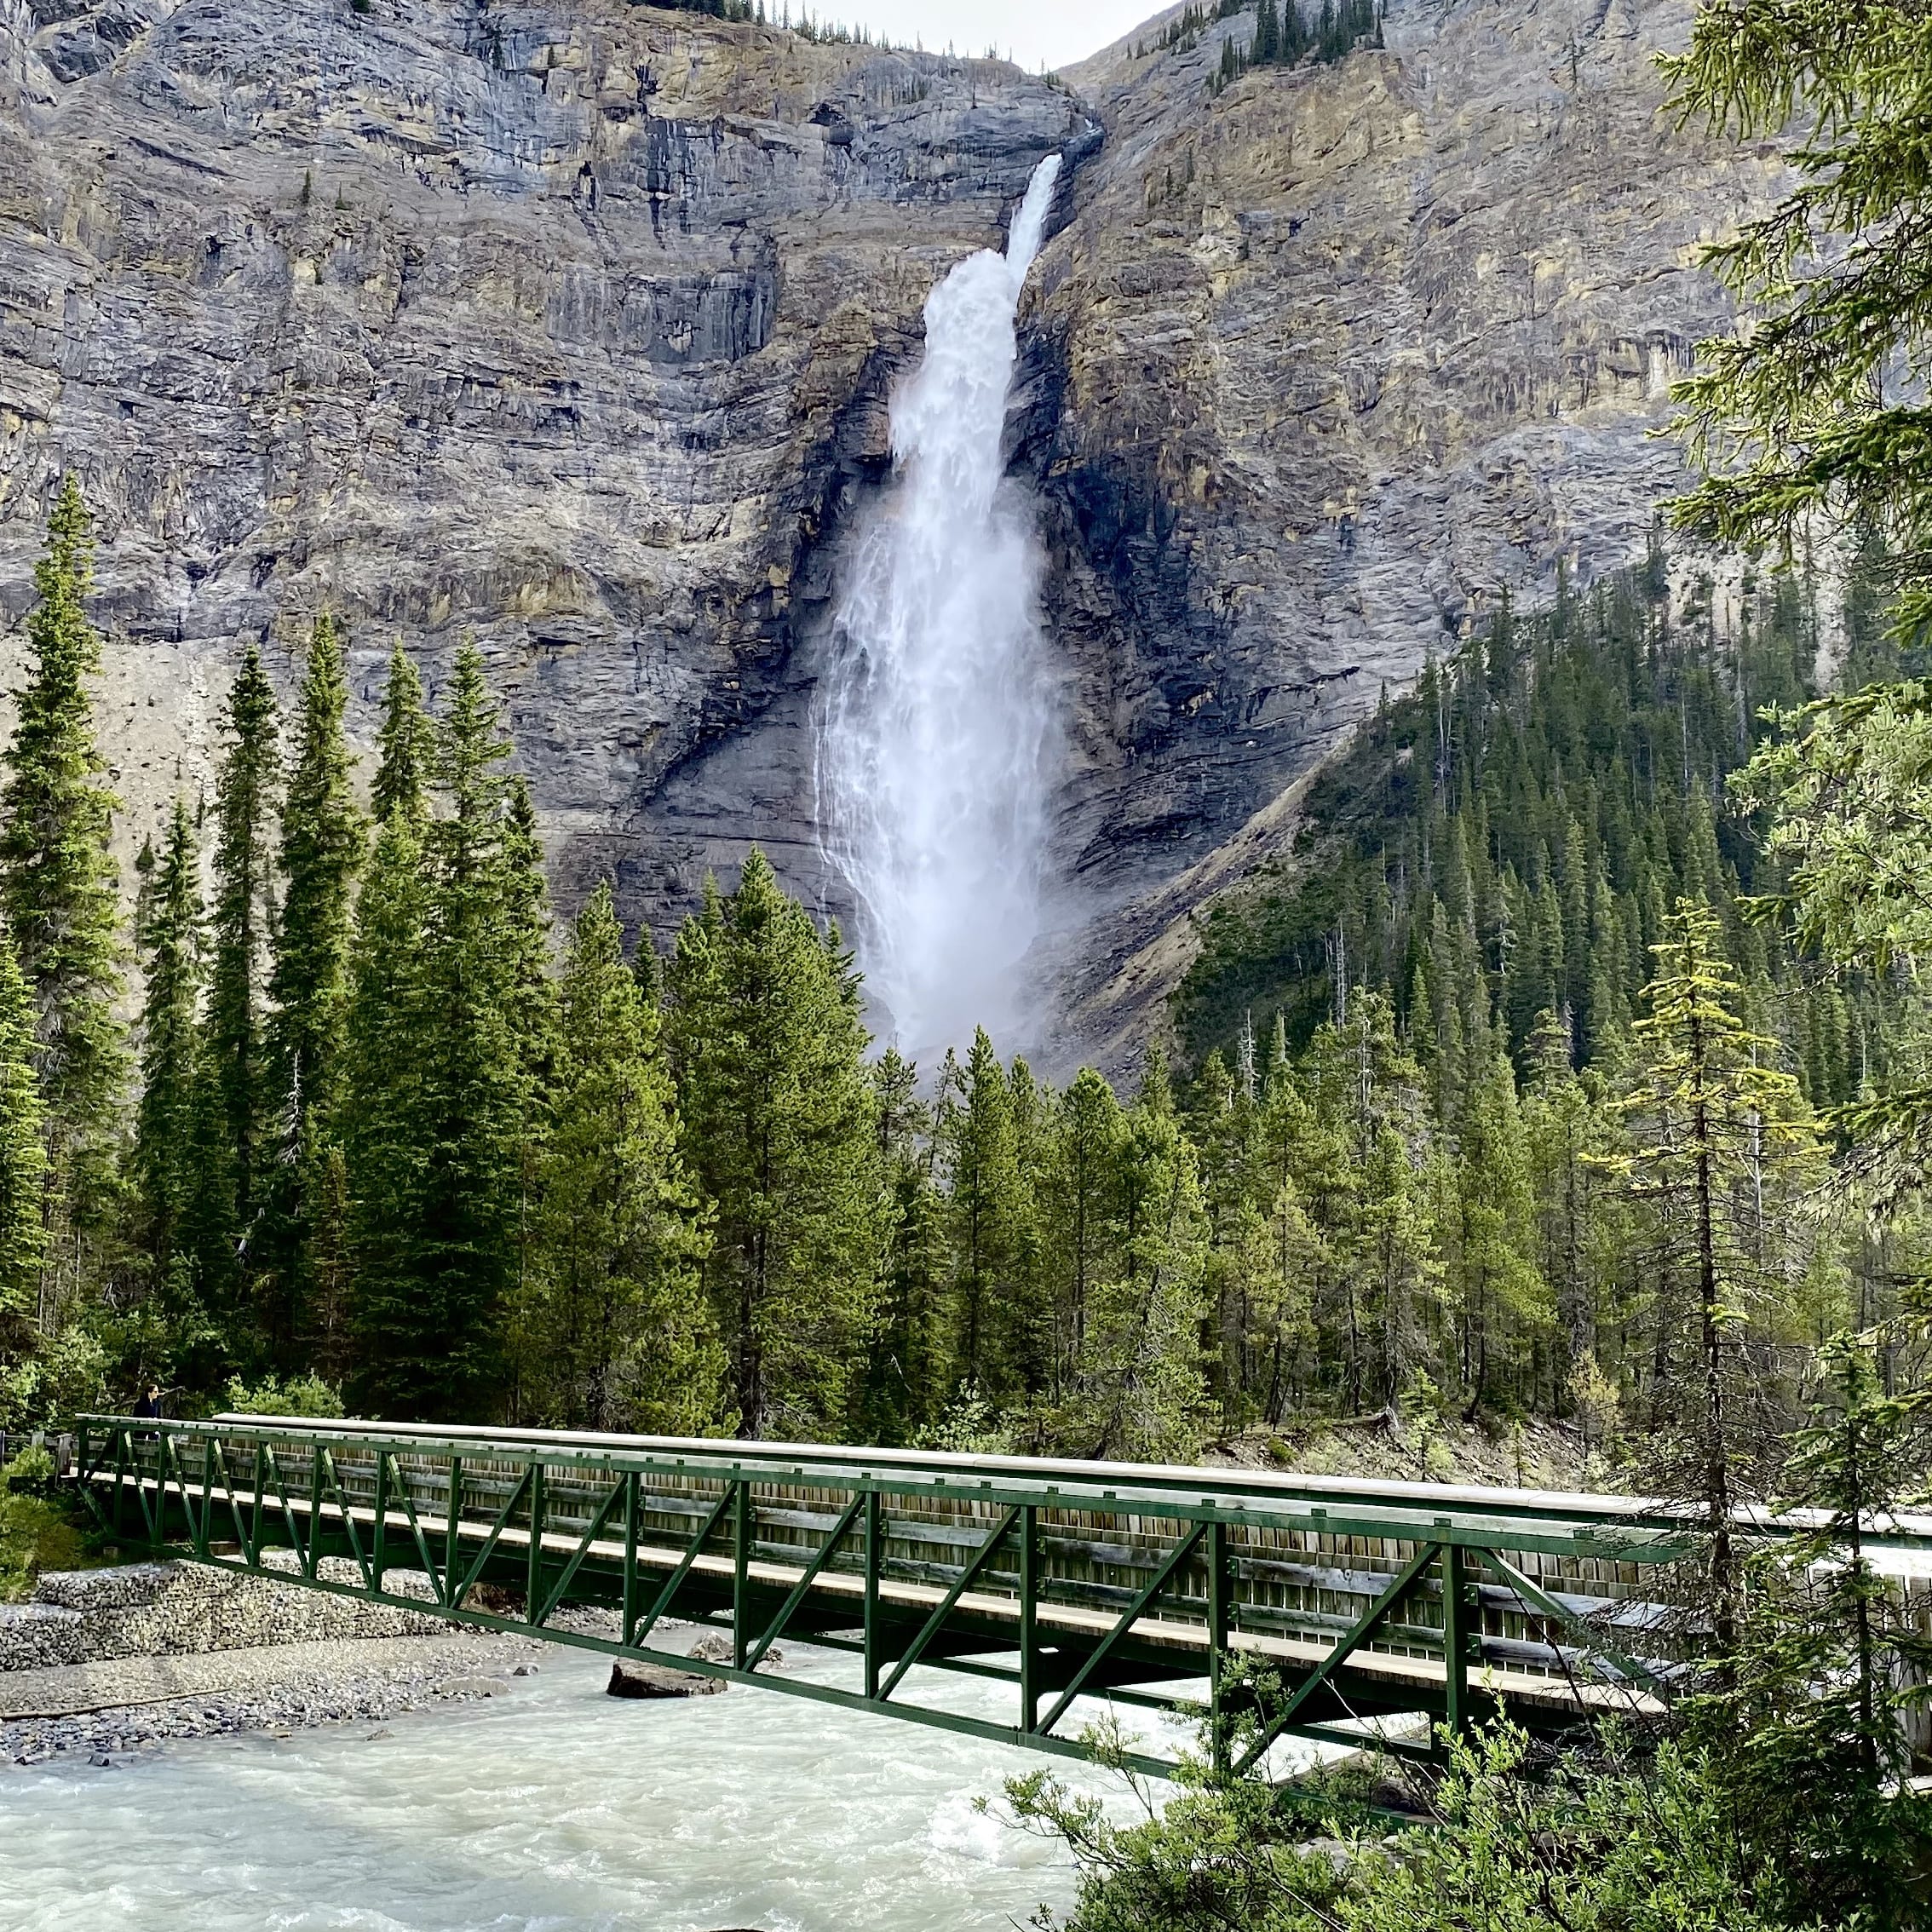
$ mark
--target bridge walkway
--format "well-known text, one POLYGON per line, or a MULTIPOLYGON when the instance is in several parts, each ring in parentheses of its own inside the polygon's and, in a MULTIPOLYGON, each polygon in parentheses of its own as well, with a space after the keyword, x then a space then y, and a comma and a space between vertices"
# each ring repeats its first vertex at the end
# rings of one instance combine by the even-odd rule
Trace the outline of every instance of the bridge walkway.
MULTIPOLYGON (((1612 1711, 1656 1715, 1690 1661, 1672 1578, 1689 1526, 1640 1500, 1192 1469, 797 1446, 235 1417, 195 1424, 95 1415, 80 1419, 76 1476, 116 1532, 222 1567, 259 1570, 272 1550, 292 1553, 291 1580, 375 1601, 431 1604, 443 1615, 1059 1752, 1090 1753, 1081 1723, 1107 1703, 1208 1723, 1209 1747, 1228 1769, 1255 1769, 1284 1735, 1359 1746, 1366 1729, 1402 1751, 1498 1709, 1544 1733, 1612 1711), (965 1714, 921 1695, 928 1669, 1004 1683, 1015 1700, 1011 1722, 965 1714), (850 1658, 850 1688, 770 1671, 768 1654, 780 1637, 850 1658), (669 1618, 714 1624, 730 1634, 729 1663, 685 1659, 649 1641, 669 1618)), ((1128 1758, 1155 1774, 1174 1768, 1159 1740, 1128 1758)))

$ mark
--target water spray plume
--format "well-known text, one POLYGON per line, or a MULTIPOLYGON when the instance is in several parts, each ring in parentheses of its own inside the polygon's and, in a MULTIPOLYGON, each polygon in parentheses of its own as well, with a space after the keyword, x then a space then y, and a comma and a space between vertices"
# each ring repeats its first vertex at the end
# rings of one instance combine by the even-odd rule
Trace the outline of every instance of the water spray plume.
POLYGON ((1041 872, 1049 779, 1060 736, 1038 612, 1038 554, 1029 503, 1003 474, 1002 446, 1008 396, 1016 357, 1015 313, 1026 273, 1039 247, 1061 162, 1052 156, 1036 170, 1003 255, 986 250, 957 265, 927 300, 924 360, 894 397, 890 415, 897 480, 858 538, 821 689, 817 768, 821 837, 858 902, 860 959, 901 1049, 921 1055, 969 1043, 975 1025, 1011 1030, 1026 1007, 1021 962, 1040 931, 1041 872))

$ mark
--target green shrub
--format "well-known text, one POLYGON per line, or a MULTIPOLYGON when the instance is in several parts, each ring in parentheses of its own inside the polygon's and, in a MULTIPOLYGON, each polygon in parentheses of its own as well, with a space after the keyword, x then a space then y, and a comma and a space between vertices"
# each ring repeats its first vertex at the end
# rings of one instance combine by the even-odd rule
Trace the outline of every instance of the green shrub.
POLYGON ((50 1494, 57 1471, 51 1452, 40 1444, 31 1444, 0 1469, 0 1493, 50 1494))
POLYGON ((310 1374, 280 1381, 271 1374, 250 1388, 238 1377, 230 1378, 225 1394, 229 1412, 318 1419, 342 1419, 345 1414, 340 1387, 325 1383, 317 1375, 310 1374))
MULTIPOLYGON (((31 1594, 34 1581, 43 1572, 84 1567, 89 1559, 86 1541, 56 1502, 10 1486, 0 1493, 0 1601, 19 1601, 31 1594)), ((9 1477, 18 1463, 9 1466, 9 1477)))

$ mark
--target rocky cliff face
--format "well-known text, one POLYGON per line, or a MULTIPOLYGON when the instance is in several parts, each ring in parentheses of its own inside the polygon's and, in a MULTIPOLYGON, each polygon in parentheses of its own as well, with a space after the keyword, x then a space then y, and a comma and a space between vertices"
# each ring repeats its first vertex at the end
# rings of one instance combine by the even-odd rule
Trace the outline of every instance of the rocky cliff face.
POLYGON ((0 629, 26 608, 39 526, 61 468, 78 469, 101 513, 109 741, 138 832, 175 785, 204 780, 211 720, 242 638, 262 638, 279 678, 319 605, 348 619, 365 722, 392 634, 438 671, 466 629, 484 642, 549 826, 561 896, 609 870, 634 913, 668 928, 713 863, 762 838, 795 883, 838 908, 812 836, 809 687, 845 529, 888 463, 886 405, 933 282, 966 251, 996 242, 1034 164, 1056 147, 1074 157, 1029 301, 1014 461, 1038 486, 1072 745, 1053 857, 1063 892, 1058 1052, 1121 1053, 1186 951, 1172 920, 1280 835, 1283 789, 1500 586, 1601 569, 1636 547, 1676 459, 1649 436, 1694 341, 1728 322, 1696 251, 1775 181, 1774 153, 1736 154, 1663 127, 1651 52, 1683 36, 1690 0, 1394 0, 1384 49, 1206 94, 1229 21, 1187 53, 1102 55, 1056 89, 1000 65, 832 47, 607 0, 0 0, 0 629))
POLYGON ((592 871, 615 868, 633 907, 665 924, 691 901, 705 860, 758 835, 810 878, 794 734, 766 723, 797 676, 799 613, 827 594, 828 542, 842 495, 888 462, 886 400, 894 375, 917 349, 923 298, 952 261, 994 242, 1038 160, 1082 131, 1069 99, 1001 64, 883 55, 603 0, 535 5, 417 0, 0 0, 0 616, 26 608, 39 530, 62 468, 78 469, 100 517, 100 615, 108 638, 108 746, 138 829, 178 784, 205 780, 211 723, 242 639, 261 639, 284 686, 314 610, 326 603, 348 620, 365 726, 391 635, 400 635, 434 678, 465 630, 482 640, 544 813, 566 900, 592 871))
POLYGON ((1682 479, 1676 447, 1653 437, 1698 339, 1729 329, 1729 304, 1698 263, 1703 247, 1775 187, 1777 152, 1745 152, 1666 124, 1653 55, 1688 36, 1689 0, 1394 0, 1380 49, 1329 66, 1257 72, 1205 100, 1224 37, 1248 42, 1251 17, 1212 29, 1192 53, 1134 57, 1130 41, 1068 77, 1107 126, 1106 151, 1082 173, 1076 214, 1049 256, 1032 313, 1032 385, 1020 456, 1041 479, 1055 555, 1053 626, 1078 692, 1078 765, 1066 790, 1061 864, 1107 911, 1095 943, 1063 949, 1059 992, 1083 1039, 1118 1061, 1190 957, 1184 914, 1292 831, 1295 781, 1346 728, 1509 588, 1534 596, 1563 562, 1584 579, 1641 551, 1659 503, 1682 479))

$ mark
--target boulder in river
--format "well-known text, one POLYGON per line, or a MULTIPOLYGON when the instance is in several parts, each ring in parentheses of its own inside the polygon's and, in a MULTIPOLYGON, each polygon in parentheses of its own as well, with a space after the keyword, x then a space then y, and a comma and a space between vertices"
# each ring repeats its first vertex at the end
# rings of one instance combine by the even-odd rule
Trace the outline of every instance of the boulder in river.
MULTIPOLYGON (((732 1665, 736 1658, 731 1638, 726 1635, 713 1633, 703 1636, 691 1646, 688 1654, 694 1659, 719 1665, 732 1665)), ((767 1650, 760 1662, 760 1668, 769 1669, 783 1668, 785 1653, 779 1647, 773 1646, 767 1650)))
POLYGON ((619 1660, 614 1661, 607 1693, 618 1698, 651 1699, 709 1695, 727 1688, 724 1681, 695 1673, 681 1671, 654 1665, 619 1660))

